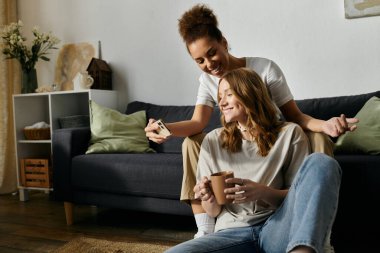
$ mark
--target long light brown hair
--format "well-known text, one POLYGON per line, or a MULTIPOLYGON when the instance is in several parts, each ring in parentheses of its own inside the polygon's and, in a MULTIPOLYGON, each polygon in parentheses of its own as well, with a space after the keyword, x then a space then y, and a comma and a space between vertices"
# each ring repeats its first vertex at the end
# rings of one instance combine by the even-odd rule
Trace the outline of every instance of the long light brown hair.
MULTIPOLYGON (((225 73, 220 80, 224 80, 228 82, 231 90, 241 104, 244 106, 247 119, 246 125, 249 132, 258 146, 258 153, 262 156, 266 156, 275 142, 283 124, 278 117, 278 113, 271 99, 269 91, 259 75, 255 72, 247 68, 239 68, 225 73)), ((238 127, 238 121, 226 122, 223 113, 221 119, 222 124, 224 127, 221 134, 222 143, 222 147, 227 149, 230 152, 237 152, 241 150, 242 142, 242 135, 238 127)), ((218 102, 220 102, 220 97, 218 92, 218 102)))

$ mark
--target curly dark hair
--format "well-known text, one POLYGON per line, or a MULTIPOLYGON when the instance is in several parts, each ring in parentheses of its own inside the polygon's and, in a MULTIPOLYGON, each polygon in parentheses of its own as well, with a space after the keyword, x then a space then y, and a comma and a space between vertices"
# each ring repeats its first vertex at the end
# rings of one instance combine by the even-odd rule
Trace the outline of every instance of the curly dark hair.
POLYGON ((184 42, 188 45, 196 40, 200 38, 207 37, 216 40, 220 42, 223 38, 222 32, 219 30, 217 18, 214 14, 212 10, 203 4, 197 4, 183 14, 179 20, 178 19, 179 32, 184 42))

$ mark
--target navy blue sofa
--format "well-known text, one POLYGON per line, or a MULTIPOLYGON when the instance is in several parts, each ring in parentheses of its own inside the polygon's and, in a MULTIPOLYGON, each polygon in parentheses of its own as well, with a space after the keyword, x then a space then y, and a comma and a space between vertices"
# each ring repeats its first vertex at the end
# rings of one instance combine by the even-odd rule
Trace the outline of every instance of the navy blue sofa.
MULTIPOLYGON (((71 205, 93 205, 105 207, 160 213, 182 215, 192 215, 191 208, 187 205, 179 201, 182 178, 182 162, 181 145, 184 138, 174 138, 161 145, 149 143, 158 153, 135 154, 131 153, 105 154, 93 154, 85 155, 91 135, 89 127, 79 128, 57 129, 53 134, 53 195, 55 200, 62 201, 71 205)), ((380 198, 380 156, 374 156, 363 154, 337 154, 335 157, 341 166, 343 173, 343 178, 341 187, 339 208, 332 232, 332 242, 337 253, 344 252, 370 252, 376 245, 376 234, 369 231, 376 231, 380 223, 378 212, 374 207, 380 198)), ((347 96, 295 100, 302 111, 317 118, 326 119, 345 113, 347 117, 353 117, 361 108, 367 100, 373 96, 380 96, 380 91, 371 93, 347 96)), ((126 115, 141 110, 146 110, 147 118, 163 118, 167 123, 191 118, 195 106, 177 106, 157 105, 136 101, 128 104, 126 115)), ((206 132, 220 126, 219 111, 216 107, 212 116, 210 123, 205 130, 206 132)), ((66 208, 66 217, 71 217, 71 208, 66 208)))

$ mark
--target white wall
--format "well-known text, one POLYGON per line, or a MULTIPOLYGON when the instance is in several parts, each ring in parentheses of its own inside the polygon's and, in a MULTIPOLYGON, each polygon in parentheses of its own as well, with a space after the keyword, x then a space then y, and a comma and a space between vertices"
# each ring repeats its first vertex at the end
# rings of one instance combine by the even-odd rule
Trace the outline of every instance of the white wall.
MULTIPOLYGON (((367 18, 351 19, 344 19, 344 1, 318 0, 295 0, 289 1, 267 0, 210 0, 202 2, 213 8, 219 19, 220 27, 230 44, 232 54, 239 57, 246 56, 260 56, 269 58, 277 62, 287 77, 288 83, 296 99, 365 93, 380 89, 380 16, 367 18)), ((119 91, 119 109, 123 111, 127 103, 136 100, 162 104, 172 104, 176 105, 193 104, 197 93, 199 70, 188 54, 177 31, 177 21, 183 12, 200 1, 158 0, 18 0, 19 18, 25 23, 25 32, 37 25, 44 31, 51 31, 65 43, 100 40, 102 44, 102 56, 110 65, 113 70, 113 88, 119 91)), ((37 66, 40 85, 51 84, 54 76, 54 68, 57 52, 53 53, 51 62, 39 62, 37 66)))

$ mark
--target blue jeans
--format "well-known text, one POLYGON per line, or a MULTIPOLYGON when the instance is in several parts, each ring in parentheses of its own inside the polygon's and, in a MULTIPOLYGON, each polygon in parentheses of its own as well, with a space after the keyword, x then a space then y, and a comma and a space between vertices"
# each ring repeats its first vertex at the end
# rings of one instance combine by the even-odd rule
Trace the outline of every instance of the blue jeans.
POLYGON ((251 226, 245 227, 226 229, 195 239, 180 244, 166 251, 166 253, 205 253, 209 252, 228 253, 244 252, 257 253, 282 253, 291 251, 297 246, 309 246, 317 253, 323 253, 323 245, 333 224, 338 205, 338 201, 341 178, 341 170, 339 165, 333 158, 321 153, 314 153, 306 158, 293 181, 288 193, 282 204, 265 222, 251 226))

